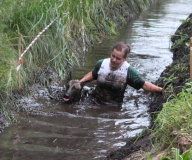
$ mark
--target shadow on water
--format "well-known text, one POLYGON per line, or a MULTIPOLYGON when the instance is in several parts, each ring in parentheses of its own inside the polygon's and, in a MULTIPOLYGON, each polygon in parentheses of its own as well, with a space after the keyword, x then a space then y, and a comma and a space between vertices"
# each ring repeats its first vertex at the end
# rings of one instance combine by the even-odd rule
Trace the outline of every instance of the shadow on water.
MULTIPOLYGON (((124 101, 120 106, 116 105, 97 105, 87 104, 83 105, 65 104, 57 101, 51 100, 47 97, 47 90, 39 90, 37 96, 23 99, 23 103, 29 111, 28 115, 24 112, 16 116, 18 119, 18 124, 9 126, 5 130, 0 138, 0 159, 39 159, 65 159, 69 160, 102 159, 111 152, 125 145, 127 138, 132 137, 141 132, 149 123, 147 108, 149 102, 148 95, 142 90, 137 91, 129 86, 126 90, 124 101), (33 112, 30 112, 30 108, 33 108, 33 112)), ((192 5, 190 0, 183 1, 179 0, 170 0, 160 2, 141 14, 136 19, 131 21, 127 26, 120 29, 120 35, 111 37, 105 40, 100 44, 94 46, 86 55, 86 62, 83 67, 74 69, 73 74, 73 79, 79 79, 93 68, 98 59, 109 57, 112 46, 118 41, 122 41, 131 45, 132 50, 127 61, 135 67, 146 81, 155 82, 167 65, 172 62, 172 54, 169 50, 170 42, 170 35, 174 33, 180 24, 180 20, 186 19, 191 11, 192 5)), ((95 82, 88 84, 88 86, 95 86, 95 82)))

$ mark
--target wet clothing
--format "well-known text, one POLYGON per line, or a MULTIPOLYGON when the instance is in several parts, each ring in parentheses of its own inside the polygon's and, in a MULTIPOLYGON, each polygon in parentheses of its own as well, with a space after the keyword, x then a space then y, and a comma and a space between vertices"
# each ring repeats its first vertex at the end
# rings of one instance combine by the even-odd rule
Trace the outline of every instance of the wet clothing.
POLYGON ((144 79, 141 77, 140 76, 136 69, 129 64, 129 63, 125 61, 122 66, 118 69, 114 71, 110 69, 110 58, 106 58, 106 59, 99 60, 96 64, 95 67, 92 72, 93 78, 95 80, 97 80, 97 86, 95 90, 95 96, 103 101, 108 101, 113 100, 117 102, 122 102, 123 100, 125 90, 127 85, 129 85, 134 88, 138 90, 138 89, 142 88, 144 83, 145 83, 144 79))

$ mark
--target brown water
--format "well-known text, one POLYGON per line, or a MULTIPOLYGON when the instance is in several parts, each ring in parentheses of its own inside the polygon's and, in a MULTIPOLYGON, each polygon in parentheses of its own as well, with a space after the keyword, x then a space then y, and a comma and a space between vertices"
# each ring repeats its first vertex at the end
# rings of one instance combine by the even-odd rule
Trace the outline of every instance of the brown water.
MULTIPOLYGON (((26 159, 35 160, 47 159, 48 160, 87 160, 94 159, 98 160, 103 159, 111 152, 125 145, 127 138, 132 137, 141 132, 149 123, 147 108, 149 101, 147 94, 141 90, 137 91, 128 86, 125 95, 124 102, 119 106, 115 105, 93 105, 89 104, 83 105, 69 105, 51 100, 46 96, 46 90, 39 90, 35 97, 29 97, 22 100, 26 102, 26 107, 32 108, 42 114, 24 114, 16 115, 18 118, 18 125, 11 125, 5 129, 0 139, 0 160, 7 160, 11 159, 16 160, 26 159)), ((109 57, 112 46, 117 42, 122 41, 131 45, 132 51, 127 61, 136 68, 144 78, 144 79, 153 83, 157 80, 161 73, 172 61, 172 54, 169 50, 170 44, 170 35, 174 33, 181 23, 192 11, 192 4, 190 0, 169 0, 160 2, 131 21, 126 27, 120 28, 120 36, 113 36, 90 49, 86 54, 86 60, 84 66, 73 70, 73 79, 79 79, 93 68, 98 59, 109 57)), ((90 83, 89 86, 94 86, 96 83, 90 83)))

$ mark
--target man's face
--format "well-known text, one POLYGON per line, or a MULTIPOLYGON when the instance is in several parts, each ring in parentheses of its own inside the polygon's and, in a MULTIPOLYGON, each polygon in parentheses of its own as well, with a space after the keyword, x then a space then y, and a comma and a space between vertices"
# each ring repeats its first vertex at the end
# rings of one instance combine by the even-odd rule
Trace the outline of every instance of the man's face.
POLYGON ((118 69, 120 66, 121 68, 121 66, 126 59, 124 57, 124 53, 122 51, 118 51, 115 49, 114 49, 111 55, 110 60, 110 68, 114 70, 118 69))

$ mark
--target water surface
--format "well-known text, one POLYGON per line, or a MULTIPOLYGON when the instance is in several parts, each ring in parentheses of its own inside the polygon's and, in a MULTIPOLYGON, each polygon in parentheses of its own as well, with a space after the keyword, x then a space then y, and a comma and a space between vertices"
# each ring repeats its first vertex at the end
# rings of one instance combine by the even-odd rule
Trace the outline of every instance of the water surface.
MULTIPOLYGON (((90 104, 82 105, 69 105, 51 100, 46 95, 46 90, 37 90, 36 98, 32 97, 24 99, 26 106, 33 107, 37 114, 32 114, 20 113, 20 115, 16 115, 18 118, 18 125, 11 125, 5 130, 0 138, 0 159, 4 160, 9 159, 19 160, 22 159, 33 159, 37 160, 52 159, 57 160, 64 159, 68 160, 103 159, 111 152, 125 145, 127 138, 132 137, 141 132, 145 127, 149 125, 149 120, 147 111, 149 102, 148 95, 142 89, 137 91, 130 87, 127 87, 123 104, 119 105, 94 105, 90 104)), ((82 67, 74 69, 73 74, 73 79, 79 79, 88 72, 92 70, 96 62, 100 59, 109 57, 112 48, 115 43, 120 41, 130 44, 132 49, 128 59, 128 62, 135 67, 144 78, 144 79, 153 83, 157 80, 161 73, 172 61, 172 54, 169 50, 171 44, 170 37, 180 25, 182 20, 186 19, 191 12, 192 4, 190 0, 169 0, 160 2, 138 16, 124 27, 120 28, 120 35, 104 39, 103 42, 93 47, 86 53, 85 62, 82 67)), ((87 86, 95 86, 94 82, 87 86)))

